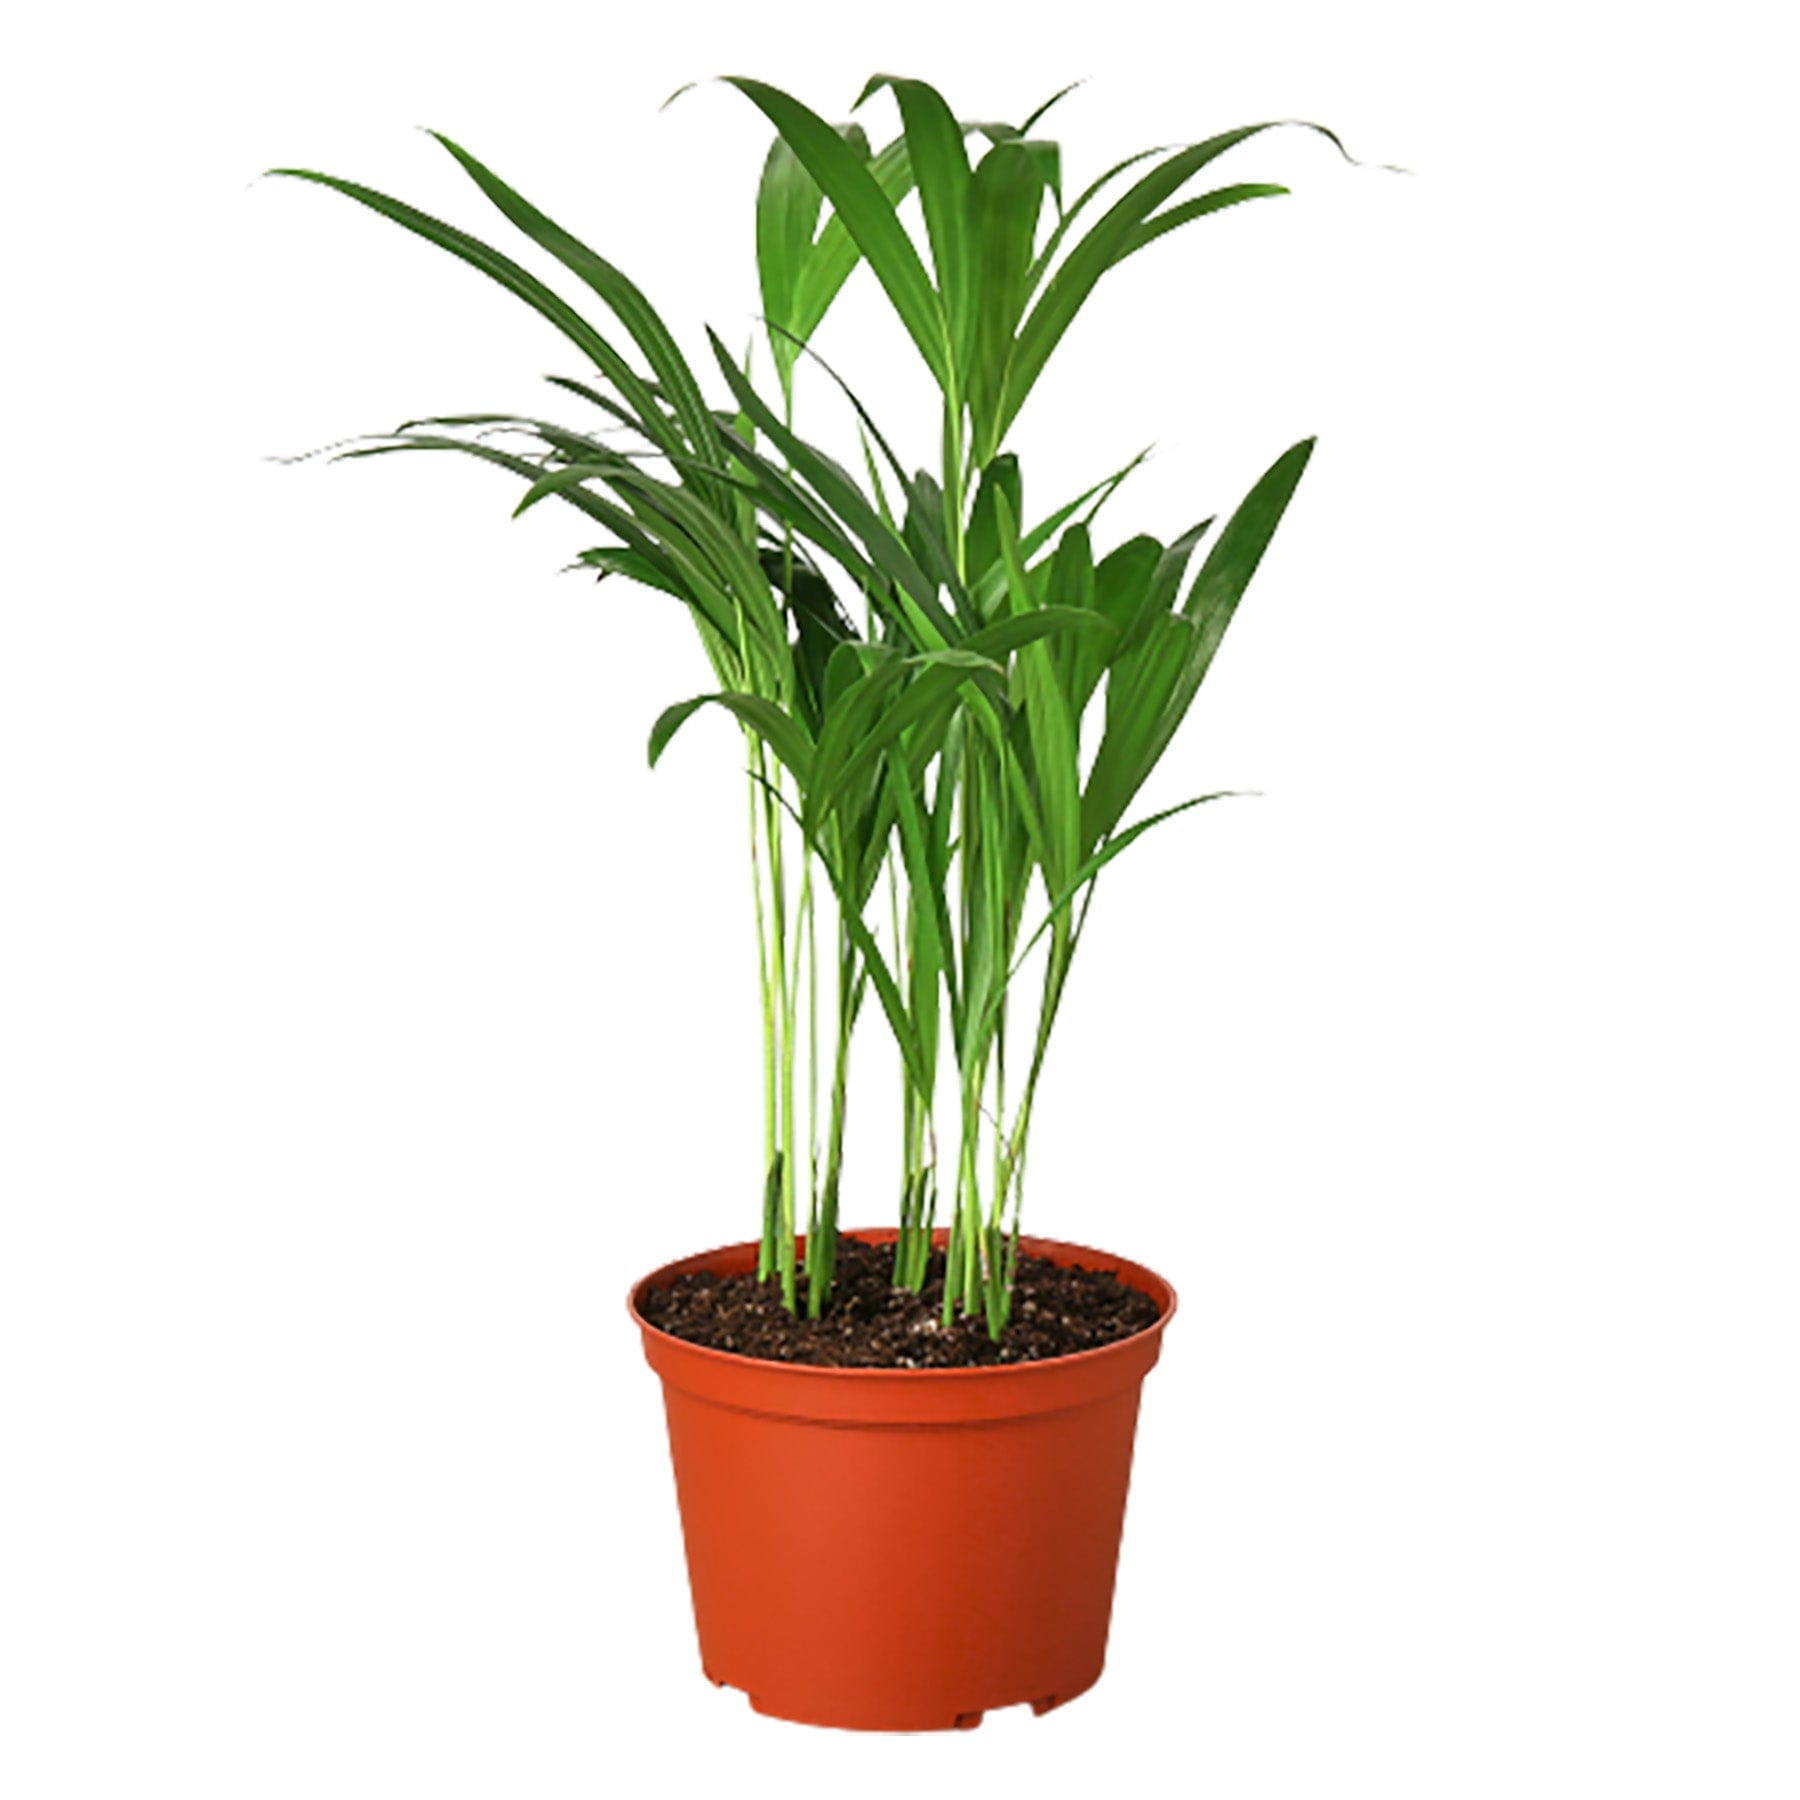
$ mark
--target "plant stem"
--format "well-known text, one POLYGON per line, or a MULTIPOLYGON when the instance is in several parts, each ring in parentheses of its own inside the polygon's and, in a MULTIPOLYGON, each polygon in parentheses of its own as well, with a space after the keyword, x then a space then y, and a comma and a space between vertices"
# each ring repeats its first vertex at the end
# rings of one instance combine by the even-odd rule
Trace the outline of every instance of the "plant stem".
POLYGON ((777 1091, 778 1125, 782 1166, 774 1262, 781 1279, 784 1303, 793 1308, 795 1275, 795 1192, 796 1188, 795 1125, 793 1100, 794 1006, 788 978, 786 877, 783 862, 781 820, 770 786, 763 787, 765 833, 769 851, 772 928, 771 961, 775 977, 774 1008, 779 1024, 777 1091))
POLYGON ((951 557, 959 580, 966 579, 964 453, 963 431, 965 406, 958 379, 953 371, 944 391, 943 456, 943 491, 946 534, 951 557))
POLYGON ((808 1261, 810 1267, 813 1247, 818 1235, 820 1203, 818 1164, 819 1072, 820 1064, 818 1038, 818 969, 816 939, 816 917, 812 886, 812 855, 803 851, 805 866, 802 901, 807 965, 807 1061, 808 1065, 807 1128, 809 1194, 808 1261))
MULTIPOLYGON (((746 730, 751 756, 748 785, 751 866, 754 897, 762 1025, 765 1142, 764 1161, 766 1193, 779 1152, 776 1101, 777 1026, 771 984, 767 911, 764 901, 764 859, 760 848, 762 808, 758 804, 767 798, 760 779, 766 774, 761 740, 746 730)), ((773 1209, 765 1204, 758 1253, 757 1278, 765 1280, 773 1269, 775 1252, 775 1221, 773 1209)))
POLYGON ((839 1015, 830 1103, 831 1107, 823 1197, 813 1239, 809 1240, 807 1263, 809 1280, 808 1315, 816 1319, 821 1313, 834 1275, 839 1193, 847 1102, 848 1062, 856 1009, 856 957, 847 935, 840 926, 838 983, 839 1015))

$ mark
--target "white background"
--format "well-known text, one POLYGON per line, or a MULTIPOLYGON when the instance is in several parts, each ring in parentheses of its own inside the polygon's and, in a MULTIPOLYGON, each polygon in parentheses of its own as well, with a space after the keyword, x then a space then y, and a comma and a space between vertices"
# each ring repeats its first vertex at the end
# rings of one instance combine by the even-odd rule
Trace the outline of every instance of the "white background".
MULTIPOLYGON (((1764 10, 1366 4, 996 9, 977 5, 475 8, 374 4, 37 10, 7 49, 4 626, 0 644, 0 1187, 0 1789, 15 1800, 726 1792, 914 1795, 953 1782, 1060 1796, 1157 1781, 1216 1796, 1790 1796, 1800 1791, 1794 807, 1793 154, 1764 10), (652 776, 642 740, 659 706, 706 684, 687 624, 656 597, 554 573, 584 538, 548 508, 514 525, 504 477, 435 459, 289 468, 263 459, 429 411, 540 406, 572 353, 480 277, 330 194, 255 177, 290 161, 362 178, 500 237, 508 230, 415 125, 444 128, 637 276, 697 355, 705 322, 739 344, 754 327, 751 197, 767 129, 728 89, 657 105, 686 79, 752 72, 840 117, 875 68, 932 78, 965 113, 1017 117, 1071 77, 1092 78, 1053 115, 1075 185, 1127 150, 1269 116, 1323 119, 1386 175, 1292 132, 1235 151, 1231 175, 1297 189, 1161 243, 1107 284, 1020 422, 1036 510, 1156 441, 1110 525, 1169 534, 1234 500, 1281 447, 1312 430, 1322 446, 1153 800, 1226 785, 1263 792, 1165 828, 1107 879, 1048 1079, 1028 1219, 1166 1270, 1184 1303, 1149 1387, 1106 1680, 1060 1715, 999 1714, 976 1734, 880 1741, 768 1723, 698 1675, 656 1392, 622 1310, 626 1284, 667 1257, 752 1233, 756 1208, 755 1002, 732 733, 699 724, 652 776)), ((913 358, 861 274, 820 342, 928 454, 913 358)), ((871 1054, 847 1217, 887 1218, 892 1094, 871 1054)))

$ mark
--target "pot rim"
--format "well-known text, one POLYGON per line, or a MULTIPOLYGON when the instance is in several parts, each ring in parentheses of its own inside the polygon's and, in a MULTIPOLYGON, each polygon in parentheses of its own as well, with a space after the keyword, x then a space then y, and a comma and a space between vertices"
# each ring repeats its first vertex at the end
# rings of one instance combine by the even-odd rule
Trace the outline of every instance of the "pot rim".
MULTIPOLYGON (((767 1358, 701 1345, 664 1330, 641 1314, 638 1296, 669 1271, 685 1273, 712 1257, 758 1248, 754 1239, 717 1247, 666 1262, 631 1284, 625 1298, 630 1319, 644 1332, 677 1347, 682 1355, 730 1367, 778 1370, 799 1376, 838 1380, 926 1381, 1031 1376, 1034 1372, 1065 1369, 1128 1352, 1130 1346, 1155 1345, 1178 1309, 1178 1297, 1173 1284, 1148 1266, 1117 1254, 1061 1240, 1021 1234, 1019 1248, 1033 1253, 1066 1252, 1073 1258, 1089 1257, 1159 1303, 1159 1315, 1151 1325, 1113 1342, 1049 1358, 951 1368, 841 1367, 767 1358), (1149 1278, 1161 1291, 1161 1295, 1128 1279, 1127 1270, 1149 1278)), ((877 1245, 899 1236, 895 1226, 848 1228, 839 1234, 877 1245)), ((933 1247, 948 1237, 948 1227, 933 1230, 933 1247)))

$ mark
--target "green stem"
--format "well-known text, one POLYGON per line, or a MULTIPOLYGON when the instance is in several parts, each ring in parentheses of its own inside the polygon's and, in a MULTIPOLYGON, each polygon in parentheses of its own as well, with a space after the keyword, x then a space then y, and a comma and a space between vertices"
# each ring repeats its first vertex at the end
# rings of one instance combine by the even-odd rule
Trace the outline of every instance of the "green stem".
POLYGON ((806 854, 802 900, 807 962, 807 1075, 808 1085, 807 1108, 808 1177, 811 1202, 809 1214, 809 1262, 811 1241, 818 1233, 820 1207, 817 1151, 819 1107, 818 984, 815 911, 812 888, 812 856, 806 854))
POLYGON ((847 936, 840 928, 839 965, 839 1015, 831 1094, 831 1110, 823 1197, 813 1237, 809 1242, 807 1263, 809 1280, 808 1313, 813 1319, 820 1316, 829 1293, 835 1270, 839 1192, 847 1102, 848 1061, 856 1008, 856 957, 847 936))
MULTIPOLYGON (((746 731, 751 751, 751 777, 748 784, 751 866, 753 885, 762 1022, 765 1146, 763 1162, 766 1194, 779 1152, 777 1114, 777 1028, 771 985, 767 910, 764 901, 764 858, 761 850, 762 810, 758 802, 766 799, 764 757, 760 739, 746 731)), ((757 1278, 766 1280, 775 1264, 775 1221, 773 1209, 765 1203, 758 1255, 757 1278)))
POLYGON ((995 1094, 993 1121, 994 1155, 994 1207, 998 1209, 1004 1189, 1005 1165, 1004 1147, 1005 1143, 1005 1040, 1007 1009, 1003 993, 997 1018, 994 1038, 995 1094))
POLYGON ((798 1310, 797 1276, 798 1268, 797 1218, 800 1156, 796 1096, 796 1048, 800 995, 800 961, 804 950, 812 902, 810 857, 802 849, 803 869, 795 922, 792 965, 783 968, 782 1092, 781 1097, 784 1162, 781 1214, 781 1238, 776 1250, 783 1304, 791 1313, 798 1310))
MULTIPOLYGON (((1060 950, 1053 944, 1040 1001, 1038 1026, 1032 1057, 1018 1111, 1009 1138, 1002 1177, 997 1186, 992 1217, 996 1229, 1003 1224, 1005 1202, 1010 1192, 1014 1197, 1013 1235, 1017 1236, 1022 1205, 1023 1172, 1035 1095, 1045 1060, 1052 1029, 1093 899, 1095 882, 1089 883, 1073 928, 1060 950)), ((1004 1111, 996 1116, 1004 1121, 1004 1111)))
POLYGON ((776 1220, 775 1268, 781 1278, 784 1303, 793 1308, 795 1255, 794 1236, 796 1171, 793 1089, 794 1012, 788 979, 786 886, 780 820, 770 788, 763 787, 765 837, 769 847, 771 916, 772 920, 771 962, 774 973, 774 1009, 778 1023, 777 1072, 778 1133, 782 1160, 780 1199, 776 1220))
POLYGON ((966 579, 964 504, 965 489, 964 404, 959 382, 953 374, 945 390, 943 437, 943 488, 946 536, 952 560, 959 580, 966 579))
POLYGON ((947 1261, 942 1324, 949 1325, 959 1304, 964 1313, 973 1313, 983 1306, 983 1223, 979 1184, 979 1140, 982 1090, 985 1085, 985 1065, 979 1058, 974 1069, 965 1071, 962 1092, 960 1147, 958 1157, 957 1200, 947 1261))

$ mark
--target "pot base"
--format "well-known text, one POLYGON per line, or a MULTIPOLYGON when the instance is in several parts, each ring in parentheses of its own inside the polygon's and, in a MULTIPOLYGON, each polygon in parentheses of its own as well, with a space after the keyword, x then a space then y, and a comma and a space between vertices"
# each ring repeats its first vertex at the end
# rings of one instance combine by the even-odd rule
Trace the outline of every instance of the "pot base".
MULTIPOLYGON (((1028 1704, 1034 1717, 1040 1717, 1067 1704, 1089 1690, 1098 1681, 1096 1677, 1071 1687, 1065 1692, 1013 1703, 1001 1703, 986 1709, 959 1713, 946 1722, 898 1727, 890 1725, 863 1726, 845 1723, 842 1719, 817 1719, 767 1702, 754 1693, 743 1690, 752 1712, 789 1722, 840 1729, 924 1731, 931 1730, 973 1730, 981 1725, 988 1710, 1003 1710, 1007 1704, 1028 1704)), ((703 1670, 708 1681, 715 1687, 726 1688, 734 1685, 703 1670)))

